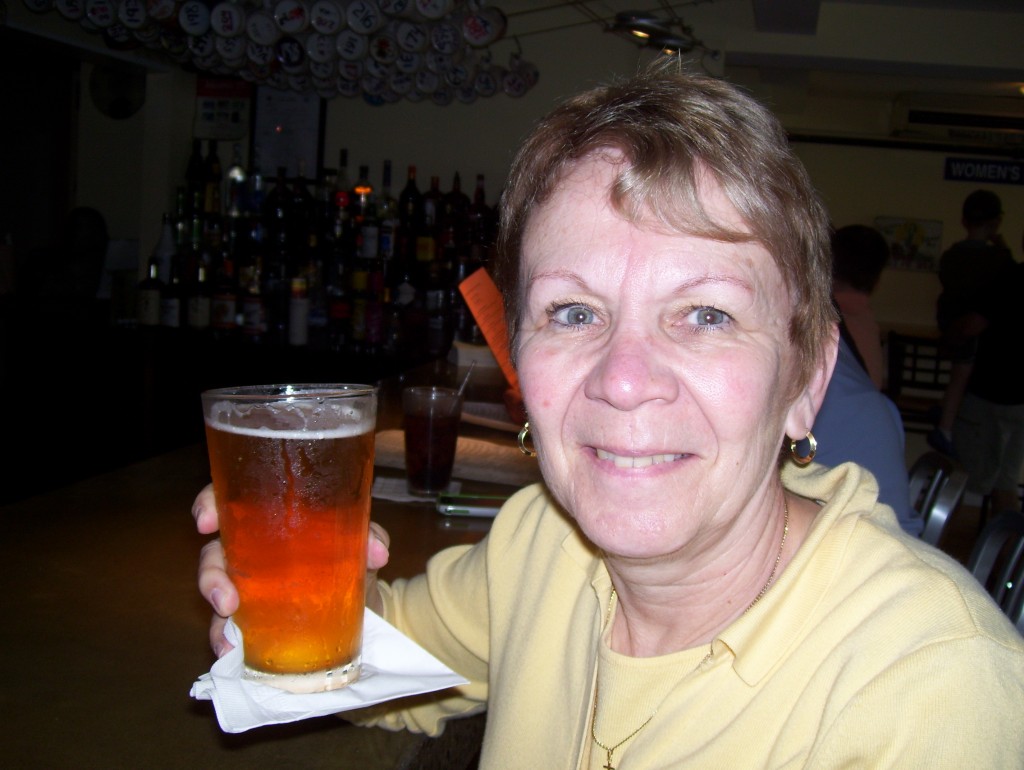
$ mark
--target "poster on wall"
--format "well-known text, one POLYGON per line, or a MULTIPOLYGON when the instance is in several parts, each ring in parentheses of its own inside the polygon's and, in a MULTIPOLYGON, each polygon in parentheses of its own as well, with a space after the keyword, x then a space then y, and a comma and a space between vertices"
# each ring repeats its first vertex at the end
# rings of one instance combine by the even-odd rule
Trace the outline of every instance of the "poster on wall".
POLYGON ((927 271, 937 271, 941 254, 942 232, 943 224, 941 220, 929 220, 905 217, 880 216, 875 219, 874 226, 885 238, 889 246, 890 254, 889 267, 903 269, 927 271))
POLYGON ((323 100, 316 94, 285 91, 269 87, 257 87, 251 163, 249 167, 269 178, 274 178, 279 167, 285 167, 287 177, 297 176, 300 170, 309 178, 315 178, 322 163, 322 138, 325 113, 323 100))
POLYGON ((224 78, 198 77, 196 83, 196 106, 193 133, 196 138, 223 140, 242 140, 249 130, 252 86, 244 80, 224 78))

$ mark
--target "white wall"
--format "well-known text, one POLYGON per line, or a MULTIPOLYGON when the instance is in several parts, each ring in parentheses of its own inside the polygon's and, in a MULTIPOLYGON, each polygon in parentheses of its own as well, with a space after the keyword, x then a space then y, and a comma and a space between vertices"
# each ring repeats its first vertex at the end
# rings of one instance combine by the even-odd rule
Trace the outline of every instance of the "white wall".
MULTIPOLYGON (((1024 185, 983 185, 942 179, 947 152, 798 143, 794 147, 824 199, 836 227, 856 223, 872 225, 878 215, 942 221, 943 249, 965 236, 960 222, 962 201, 967 194, 981 186, 991 189, 1001 197, 1006 214, 1002 231, 1016 258, 1021 259, 1021 243, 1024 232, 1024 185)), ((934 329, 934 309, 940 286, 935 274, 901 269, 887 269, 871 302, 882 325, 925 330, 934 329)))

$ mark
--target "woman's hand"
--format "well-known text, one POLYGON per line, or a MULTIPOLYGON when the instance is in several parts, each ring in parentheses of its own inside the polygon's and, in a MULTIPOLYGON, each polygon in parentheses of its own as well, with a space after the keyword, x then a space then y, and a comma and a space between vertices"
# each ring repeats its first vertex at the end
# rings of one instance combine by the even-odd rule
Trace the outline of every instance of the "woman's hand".
MULTIPOLYGON (((204 546, 201 552, 198 574, 199 593, 210 603, 214 611, 209 630, 211 647, 218 658, 232 649, 223 632, 227 618, 237 610, 239 601, 237 591, 227 575, 223 550, 219 540, 212 540, 204 546)), ((387 564, 389 555, 388 548, 390 540, 388 533, 376 523, 371 521, 367 550, 366 603, 369 608, 380 615, 383 610, 383 602, 377 583, 377 571, 387 564)), ((197 496, 192 507, 192 514, 195 520, 197 529, 201 534, 212 534, 218 530, 219 524, 212 484, 203 488, 197 496)))

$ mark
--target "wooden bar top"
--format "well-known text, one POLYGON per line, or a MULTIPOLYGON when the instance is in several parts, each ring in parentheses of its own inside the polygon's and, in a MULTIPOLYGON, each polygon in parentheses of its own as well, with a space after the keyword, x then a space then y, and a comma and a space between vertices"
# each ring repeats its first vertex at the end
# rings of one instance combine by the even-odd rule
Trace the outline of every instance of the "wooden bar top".
MULTIPOLYGON (((5 618, 2 669, 4 764, 13 767, 160 767, 245 768, 278 766, 378 768, 461 767, 468 747, 479 744, 483 718, 455 721, 437 741, 405 733, 355 727, 331 716, 231 735, 220 731, 211 702, 191 699, 190 686, 214 661, 207 639, 210 610, 196 589, 196 569, 200 548, 208 538, 196 533, 189 511, 195 495, 210 479, 204 444, 187 447, 0 508, 4 530, 0 543, 0 611, 5 618)), ((484 536, 486 524, 465 522, 451 526, 428 505, 373 500, 372 516, 392 533, 391 563, 381 572, 386 580, 420 573, 429 556, 450 544, 475 542, 484 536)), ((473 482, 466 487, 480 491, 512 491, 473 482)))

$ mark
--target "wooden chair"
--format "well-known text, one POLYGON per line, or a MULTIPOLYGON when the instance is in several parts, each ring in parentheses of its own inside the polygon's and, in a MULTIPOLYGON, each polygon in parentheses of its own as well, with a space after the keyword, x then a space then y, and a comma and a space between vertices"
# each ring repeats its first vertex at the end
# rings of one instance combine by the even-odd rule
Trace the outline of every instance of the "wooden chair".
POLYGON ((1024 514, 1017 510, 1002 511, 992 518, 981 533, 969 558, 967 566, 971 572, 986 589, 1020 632, 1024 633, 1024 514))
POLYGON ((908 473, 911 506, 923 516, 924 528, 920 538, 932 545, 938 545, 949 519, 963 499, 968 479, 967 474, 955 460, 936 451, 929 451, 918 457, 908 473))
POLYGON ((905 430, 912 432, 927 432, 933 428, 941 409, 941 400, 949 382, 951 365, 937 337, 913 336, 890 331, 887 336, 887 357, 888 365, 886 393, 896 405, 904 422, 905 430))

